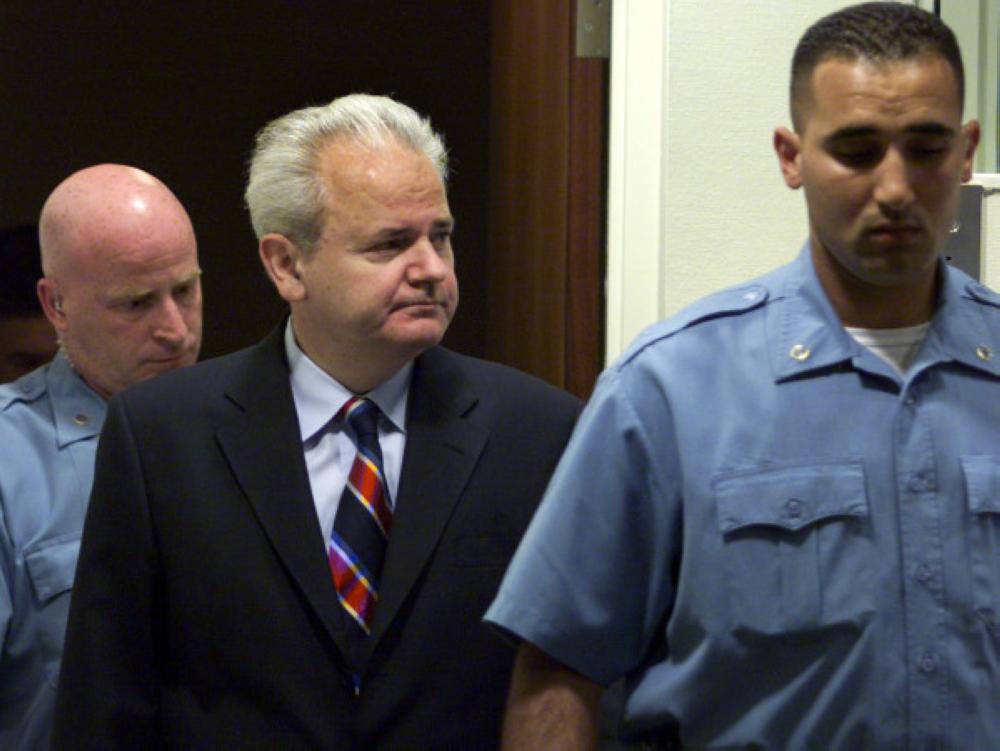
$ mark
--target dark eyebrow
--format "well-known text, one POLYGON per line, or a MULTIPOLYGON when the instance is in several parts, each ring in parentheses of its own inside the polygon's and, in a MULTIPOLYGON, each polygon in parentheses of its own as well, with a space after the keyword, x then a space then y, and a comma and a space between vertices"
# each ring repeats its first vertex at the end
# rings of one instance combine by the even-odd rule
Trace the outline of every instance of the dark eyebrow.
POLYGON ((956 131, 952 128, 941 123, 935 122, 929 122, 927 123, 918 123, 910 126, 905 129, 906 134, 928 135, 935 136, 952 137, 956 135, 956 131))
POLYGON ((824 139, 825 142, 831 142, 848 139, 868 137, 877 135, 879 131, 876 128, 868 126, 849 126, 838 129, 827 135, 824 139))
MULTIPOLYGON (((869 126, 862 125, 843 127, 829 134, 823 141, 827 143, 858 138, 870 137, 879 135, 880 131, 876 128, 869 126)), ((925 123, 916 123, 905 128, 904 133, 908 135, 922 135, 948 137, 954 137, 956 133, 953 128, 938 122, 927 122, 925 123)))

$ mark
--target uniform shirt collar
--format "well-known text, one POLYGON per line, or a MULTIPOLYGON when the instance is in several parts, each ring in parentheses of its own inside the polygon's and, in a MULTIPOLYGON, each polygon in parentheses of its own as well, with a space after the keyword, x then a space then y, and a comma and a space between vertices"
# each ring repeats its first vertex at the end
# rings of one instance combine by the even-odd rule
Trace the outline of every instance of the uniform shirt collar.
POLYGON ((862 355, 863 348, 847 333, 826 296, 815 273, 811 259, 810 246, 807 241, 795 261, 787 267, 787 273, 777 289, 773 290, 776 304, 769 306, 767 320, 770 353, 776 379, 780 381, 820 369, 827 369, 862 355))
POLYGON ((60 348, 50 364, 44 368, 46 385, 52 401, 57 440, 60 447, 98 435, 101 431, 106 413, 106 403, 72 367, 62 348, 60 348))
POLYGON ((958 270, 940 261, 945 270, 938 307, 920 360, 932 357, 938 361, 953 361, 1000 377, 1000 329, 997 325, 998 318, 997 311, 1000 306, 1000 295, 958 270))
MULTIPOLYGON (((769 306, 767 321, 771 360, 776 380, 781 381, 818 370, 832 368, 850 361, 858 369, 896 377, 889 366, 857 342, 847 333, 823 290, 813 267, 809 242, 789 267, 782 283, 773 292, 776 304, 769 306)), ((997 333, 988 326, 981 302, 997 306, 997 295, 939 259, 939 267, 942 279, 937 306, 925 343, 908 373, 910 377, 918 370, 940 361, 955 361, 1000 376, 1000 350, 997 333)))
MULTIPOLYGON (((307 442, 327 426, 331 420, 354 394, 322 369, 301 349, 295 340, 290 317, 285 328, 284 341, 290 372, 290 381, 303 442, 307 442)), ((380 409, 394 429, 405 433, 405 420, 409 387, 413 366, 411 361, 391 377, 366 394, 380 409)))

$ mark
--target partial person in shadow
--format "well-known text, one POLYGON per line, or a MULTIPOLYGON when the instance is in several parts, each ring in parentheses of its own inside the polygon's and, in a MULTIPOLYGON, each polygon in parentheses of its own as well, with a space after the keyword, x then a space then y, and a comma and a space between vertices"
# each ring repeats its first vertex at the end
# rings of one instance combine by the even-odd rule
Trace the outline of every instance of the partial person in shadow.
POLYGON ((37 225, 22 225, 0 230, 0 383, 10 382, 50 361, 57 351, 57 333, 45 316, 38 299, 36 288, 42 273, 37 225))

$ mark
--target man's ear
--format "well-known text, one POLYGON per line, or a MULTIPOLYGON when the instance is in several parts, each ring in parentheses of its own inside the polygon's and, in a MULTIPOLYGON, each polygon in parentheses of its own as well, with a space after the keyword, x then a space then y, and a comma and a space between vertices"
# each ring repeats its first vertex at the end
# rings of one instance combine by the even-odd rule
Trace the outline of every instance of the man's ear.
POLYGON ((303 300, 306 295, 306 288, 301 278, 301 271, 303 263, 303 255, 298 246, 285 236, 273 233, 262 237, 259 244, 259 254, 265 269, 281 297, 289 303, 303 300))
POLYGON ((41 306, 45 315, 57 332, 62 333, 68 328, 68 322, 63 307, 62 297, 57 285, 53 280, 47 277, 43 277, 37 281, 36 290, 41 306))
POLYGON ((967 182, 972 178, 973 170, 973 162, 976 149, 980 139, 980 125, 978 121, 974 119, 966 123, 961 130, 965 139, 965 152, 963 156, 963 160, 962 182, 967 182))
POLYGON ((800 168, 801 144, 800 136, 794 132, 784 127, 775 128, 773 139, 773 145, 779 161, 779 166, 786 185, 793 190, 801 187, 802 183, 800 168))

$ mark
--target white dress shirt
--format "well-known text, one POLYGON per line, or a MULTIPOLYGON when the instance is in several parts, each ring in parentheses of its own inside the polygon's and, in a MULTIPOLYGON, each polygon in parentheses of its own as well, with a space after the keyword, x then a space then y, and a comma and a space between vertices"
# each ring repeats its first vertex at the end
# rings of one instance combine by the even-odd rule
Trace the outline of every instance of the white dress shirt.
MULTIPOLYGON (((300 427, 308 475, 324 544, 328 545, 340 499, 356 453, 356 438, 342 419, 332 420, 354 394, 324 371, 303 352, 296 342, 289 318, 285 332, 285 345, 290 371, 291 388, 300 427)), ((389 379, 366 394, 381 410, 378 427, 379 438, 391 506, 393 507, 398 487, 406 439, 405 419, 412 366, 412 361, 389 379)))

